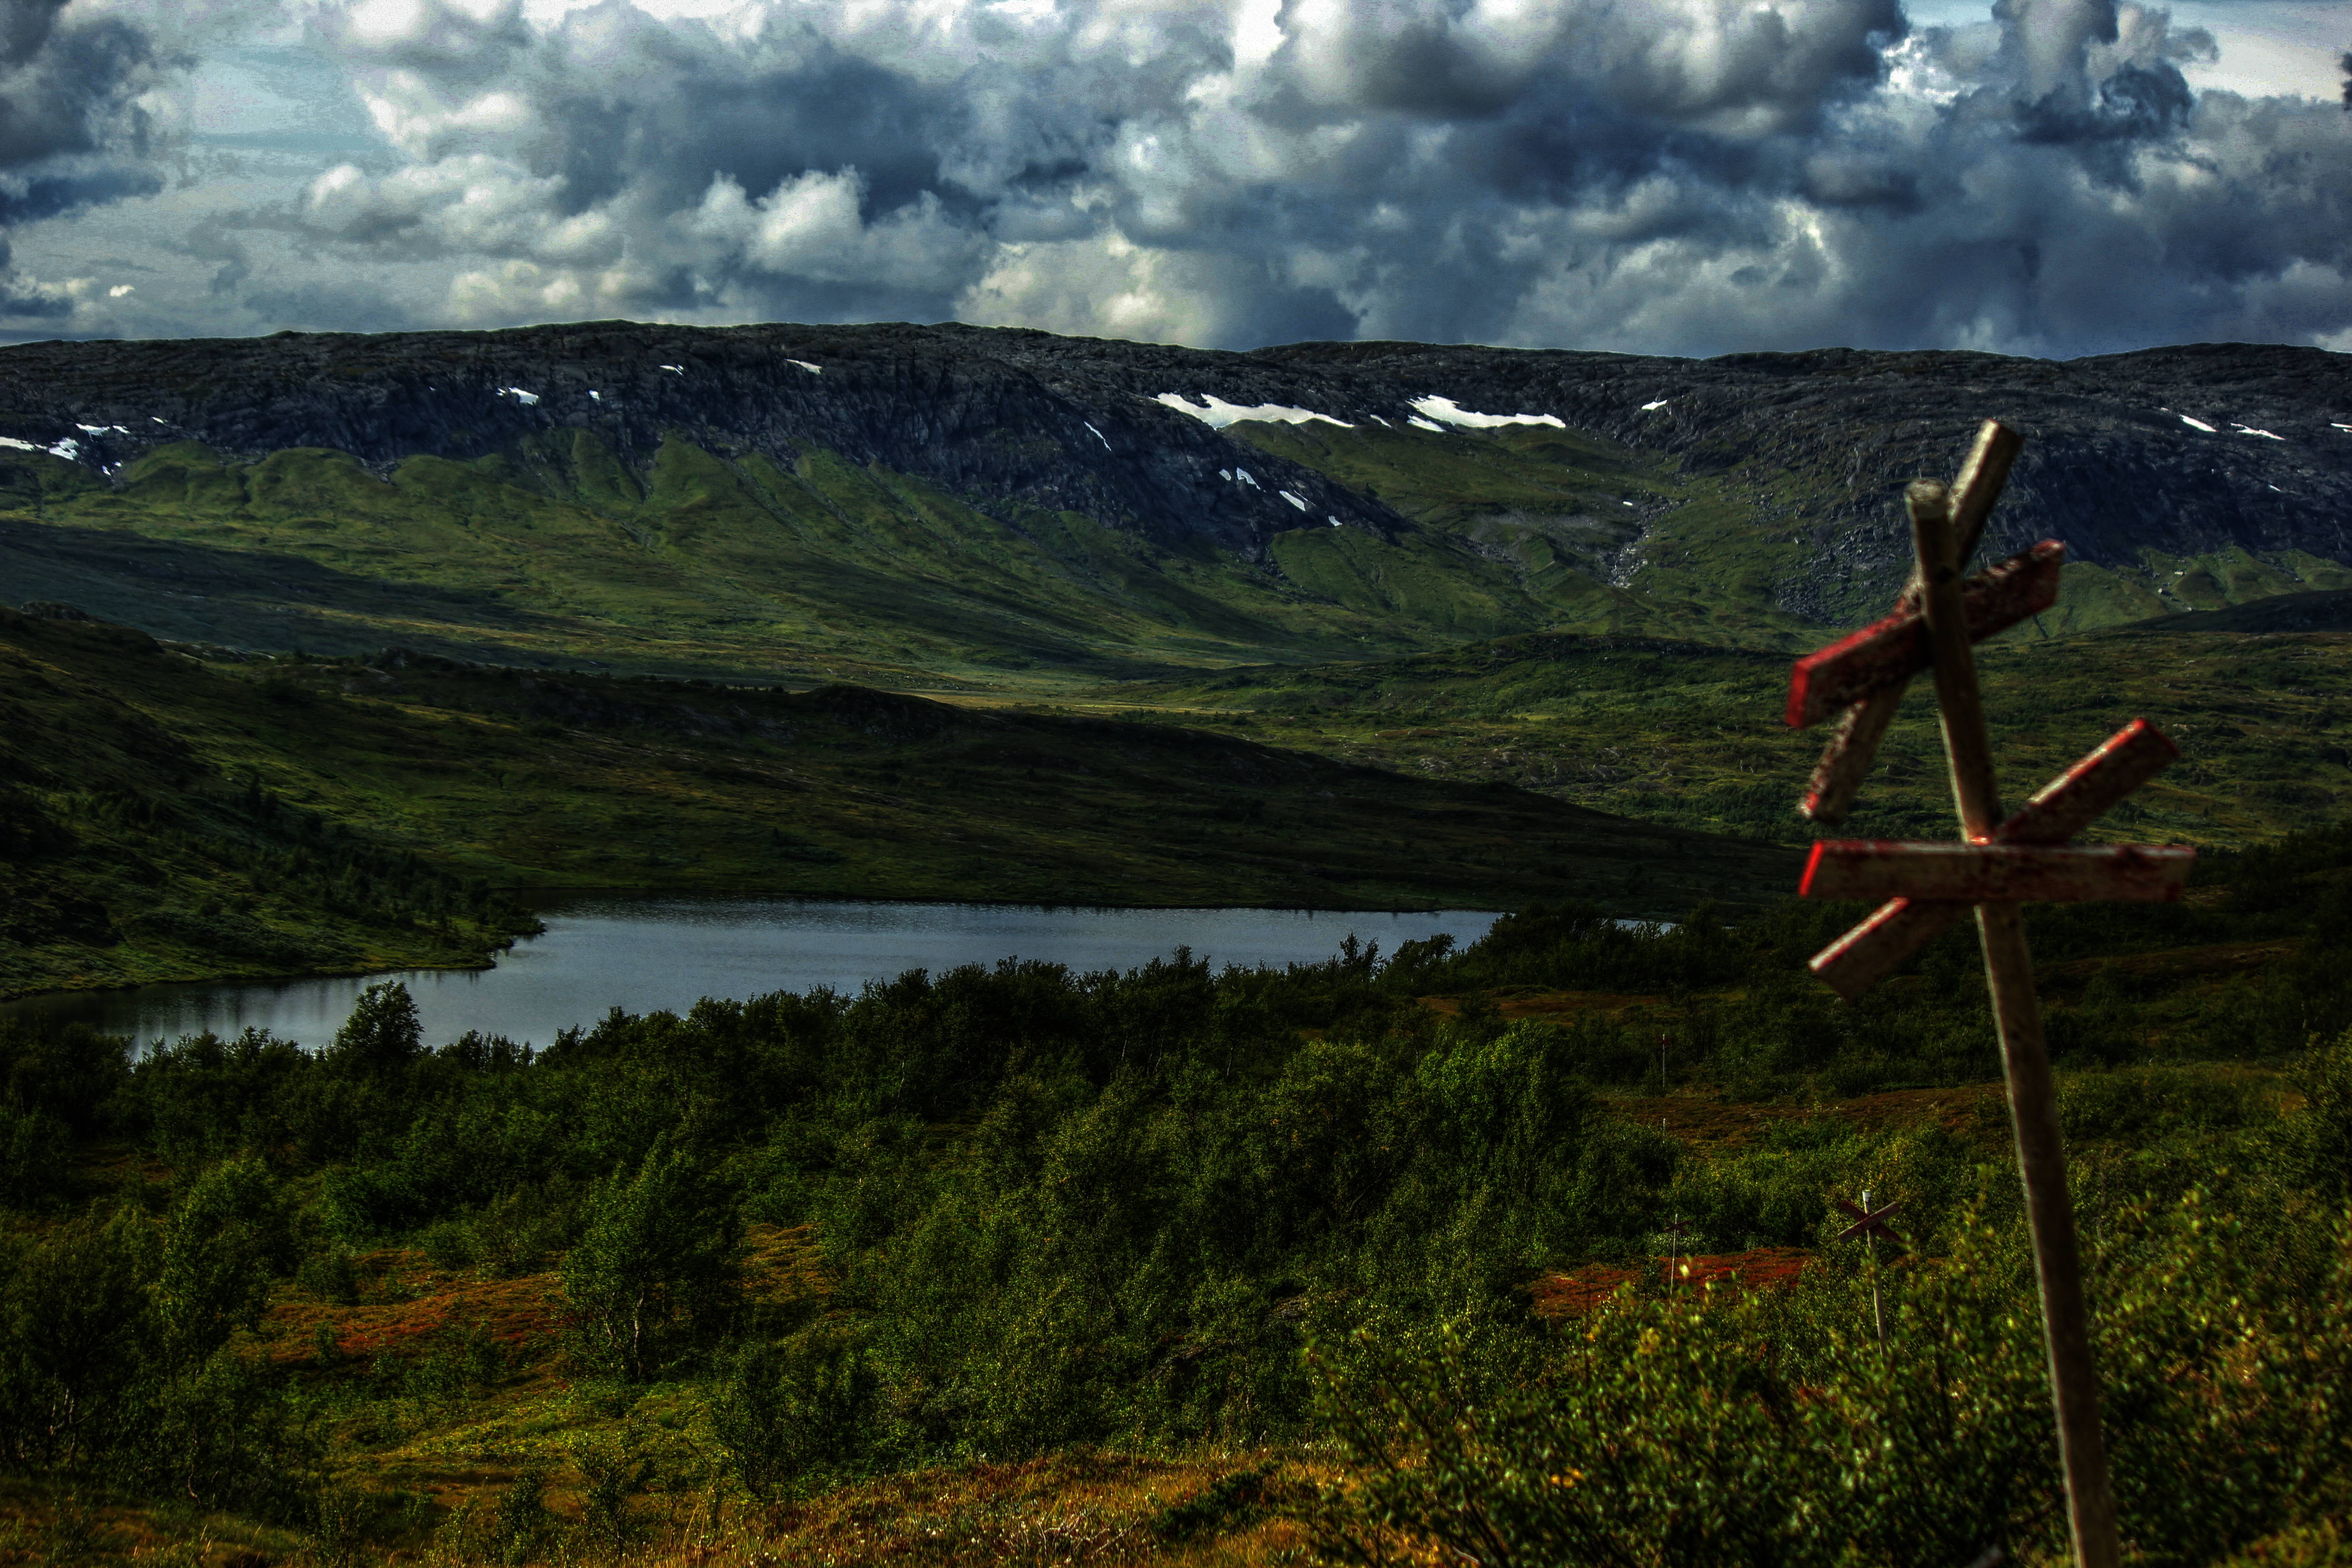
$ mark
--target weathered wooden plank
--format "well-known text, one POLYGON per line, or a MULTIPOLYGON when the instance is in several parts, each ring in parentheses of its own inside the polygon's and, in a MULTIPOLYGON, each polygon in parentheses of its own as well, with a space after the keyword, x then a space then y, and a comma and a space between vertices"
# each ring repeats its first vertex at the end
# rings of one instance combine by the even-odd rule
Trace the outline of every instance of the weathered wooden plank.
POLYGON ((1977 551, 1991 509, 1996 503, 2022 445, 2022 436, 1997 421, 1990 419, 1983 421, 1952 488, 1951 524, 1957 542, 1955 566, 1963 571, 1977 551))
POLYGON ((2178 747, 2143 717, 2118 731, 2032 797, 1995 832, 1995 841, 2020 843, 2059 843, 2081 831, 2179 758, 2178 747))
POLYGON ((1900 896, 1886 902, 1808 961, 1811 973, 1849 1002, 1854 1000, 1969 914, 1973 906, 1954 902, 1933 902, 1900 896))
POLYGON ((1906 1206, 1901 1200, 1892 1202, 1874 1211, 1843 1199, 1837 1199, 1834 1206, 1856 1221, 1832 1238, 1838 1242, 1874 1234, 1883 1235, 1897 1246, 1909 1249, 1909 1242, 1885 1224, 1885 1217, 1906 1206))
MULTIPOLYGON (((1808 819, 1826 826, 1843 821, 1873 764, 1877 748, 1900 703, 1907 677, 1877 689, 1849 707, 1826 746, 1800 804, 1800 813, 1808 819)), ((2021 447, 2022 437, 1996 420, 1984 420, 1954 487, 1953 519, 1962 564, 1974 553, 1985 523, 2021 447)), ((1894 608, 1896 615, 1916 610, 1920 598, 1916 571, 1894 608)))
MULTIPOLYGON (((2095 822, 2105 811, 2148 781, 2178 757, 2178 748, 2144 718, 2137 719, 2084 758, 2000 826, 1993 840, 2012 843, 2062 843, 2095 822)), ((1969 905, 1897 897, 1814 956, 1808 964, 1814 975, 1848 1000, 1856 998, 1967 915, 1969 905)))
MULTIPOLYGON (((1905 608, 1794 663, 1786 716, 1788 724, 1801 729, 1817 723, 1877 690, 1900 684, 1929 666, 1932 658, 1925 616, 1916 610, 1905 608)), ((2056 603, 2064 552, 2057 541, 2045 541, 1967 580, 1960 590, 1969 640, 1981 640, 2051 607, 2056 603)))
POLYGON ((1842 840, 1816 842, 1801 886, 1800 897, 1847 900, 1885 900, 1899 896, 1921 900, 1970 903, 2006 901, 2168 901, 2178 899, 2195 859, 2194 848, 2178 846, 2051 846, 1842 840))
POLYGON ((1906 677, 1879 689, 1847 708, 1826 746, 1800 803, 1801 816, 1826 826, 1843 821, 1868 774, 1883 737, 1898 710, 1909 678, 1906 677))
POLYGON ((1922 585, 1921 613, 1930 653, 1938 711, 1955 804, 1965 841, 1980 844, 1990 839, 2001 818, 1987 725, 1973 661, 1972 644, 1981 637, 1968 608, 1966 585, 1958 574, 1962 563, 1953 550, 1948 490, 1939 483, 1919 479, 1906 488, 1906 500, 1913 529, 1922 585))

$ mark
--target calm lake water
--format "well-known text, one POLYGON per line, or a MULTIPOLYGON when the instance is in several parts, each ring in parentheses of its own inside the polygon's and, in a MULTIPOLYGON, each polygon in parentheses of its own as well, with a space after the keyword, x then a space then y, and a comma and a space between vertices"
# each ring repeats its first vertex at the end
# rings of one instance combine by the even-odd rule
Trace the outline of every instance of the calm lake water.
POLYGON ((0 1017, 33 1015, 85 1023, 144 1042, 207 1030, 226 1037, 251 1026, 314 1047, 329 1043, 363 984, 396 977, 415 994, 428 1044, 440 1044, 473 1029, 544 1047, 564 1027, 592 1024, 611 1009, 684 1011, 703 996, 735 998, 824 985, 845 991, 919 967, 935 973, 1009 957, 1060 963, 1078 972, 1138 966, 1183 945, 1222 967, 1324 961, 1351 934, 1391 952, 1400 942, 1449 932, 1464 946, 1484 935, 1497 911, 1343 912, 1257 909, 1099 909, 968 904, 679 900, 581 902, 544 910, 545 933, 519 942, 488 972, 412 971, 375 976, 257 984, 162 985, 0 1002, 0 1017))

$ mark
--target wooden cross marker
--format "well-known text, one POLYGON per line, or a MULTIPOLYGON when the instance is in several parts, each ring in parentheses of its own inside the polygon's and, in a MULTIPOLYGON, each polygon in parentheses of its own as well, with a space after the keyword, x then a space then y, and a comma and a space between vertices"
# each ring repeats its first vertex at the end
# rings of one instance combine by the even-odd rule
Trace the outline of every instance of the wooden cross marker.
MULTIPOLYGON (((1906 493, 1918 570, 1891 616, 1795 665, 1787 719, 1800 728, 1844 711, 1801 807, 1813 820, 1833 824, 1849 809, 1911 675, 1932 668, 1962 838, 1958 843, 1819 842, 1807 868, 1800 896, 1890 900, 1811 961, 1812 972, 1851 1000, 1975 908, 1998 1027, 2036 1260, 2075 1556, 2082 1568, 2118 1568, 2120 1552, 2055 1096, 2018 903, 2021 900, 2177 900, 2195 854, 2182 847, 2073 847, 2065 841, 2178 757, 2177 748, 2144 720, 2137 720, 2004 821, 1970 645, 2053 604, 2063 548, 2048 541, 1964 582, 1959 575, 2022 441, 1995 421, 1985 422, 1954 489, 1934 481, 1915 481, 1906 493)), ((1883 1231, 1865 1208, 1845 1236, 1883 1231)))
POLYGON ((1904 1206, 1901 1201, 1893 1202, 1873 1212, 1866 1207, 1870 1194, 1864 1192, 1863 1206, 1842 1199, 1836 1200, 1835 1206, 1857 1221, 1836 1235, 1835 1240, 1842 1241, 1865 1236, 1883 1236, 1899 1247, 1909 1250, 1910 1243, 1884 1223, 1885 1217, 1904 1206))
POLYGON ((1903 1206, 1900 1199, 1874 1212, 1869 1208, 1871 1192, 1864 1191, 1860 1206, 1842 1199, 1835 1201, 1838 1209, 1855 1218, 1855 1223, 1840 1233, 1834 1239, 1842 1241, 1862 1236, 1869 1247, 1873 1311, 1876 1340, 1883 1352, 1885 1345, 1883 1311, 1876 1271, 1876 1239, 1883 1235, 1902 1250, 1910 1250, 1910 1244, 1884 1223, 1886 1216, 1903 1206))

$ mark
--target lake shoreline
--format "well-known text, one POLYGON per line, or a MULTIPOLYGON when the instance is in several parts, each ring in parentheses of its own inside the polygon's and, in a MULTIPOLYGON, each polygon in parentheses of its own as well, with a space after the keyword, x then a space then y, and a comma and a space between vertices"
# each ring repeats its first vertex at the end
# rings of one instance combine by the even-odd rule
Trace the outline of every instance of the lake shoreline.
POLYGON ((314 1047, 330 1040, 366 984, 397 981, 408 986, 433 1033, 453 1040, 469 1030, 545 1045, 566 1028, 592 1026, 609 1013, 688 1012, 706 998, 739 1002, 782 992, 856 994, 920 971, 933 977, 1012 960, 1060 965, 1080 974, 1165 962, 1181 950, 1217 968, 1328 963, 1349 936, 1383 952, 1443 934, 1465 945, 1481 936, 1504 911, 1201 906, 1050 905, 934 900, 732 900, 568 897, 543 908, 538 934, 519 938, 487 963, 400 963, 334 972, 44 990, 0 999, 0 1020, 38 1020, 48 1027, 78 1024, 143 1042, 210 1031, 225 1038, 254 1026, 314 1047))
POLYGON ((0 990, 0 1005, 37 1002, 49 999, 133 993, 155 986, 296 984, 300 982, 360 978, 380 974, 415 973, 483 973, 498 967, 495 955, 472 963, 417 962, 361 967, 341 965, 265 971, 236 970, 196 973, 182 977, 82 985, 48 986, 29 990, 0 990))
MULTIPOLYGON (((548 912, 605 904, 648 904, 667 901, 893 905, 1105 911, 1192 911, 1245 910, 1316 914, 1442 915, 1475 911, 1469 904, 1360 905, 1243 905, 1150 902, 1115 903, 1083 900, 1042 900, 869 896, 813 896, 751 893, 730 895, 678 887, 635 887, 596 890, 516 888, 500 889, 514 903, 536 917, 548 912)), ((220 969, 152 979, 0 990, 0 1005, 38 1002, 44 999, 134 992, 158 985, 264 984, 355 978, 410 973, 481 973, 497 969, 499 955, 544 931, 543 922, 537 930, 516 933, 473 962, 403 961, 363 966, 339 964, 275 969, 220 969)))

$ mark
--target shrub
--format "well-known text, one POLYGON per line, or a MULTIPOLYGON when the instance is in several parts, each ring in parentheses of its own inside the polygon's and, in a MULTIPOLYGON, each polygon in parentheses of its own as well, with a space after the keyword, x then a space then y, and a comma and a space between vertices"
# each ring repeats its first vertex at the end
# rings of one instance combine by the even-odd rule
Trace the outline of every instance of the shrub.
POLYGON ((593 1544, 615 1559, 625 1550, 636 1531, 627 1514, 628 1498, 644 1488, 654 1473, 653 1462, 635 1458, 624 1442, 609 1437, 584 1437, 572 1442, 570 1452, 582 1479, 582 1530, 593 1544))
POLYGON ((341 1070, 358 1076, 380 1075, 402 1069, 423 1054, 421 1026, 414 1000, 404 984, 394 982, 366 986, 324 1055, 328 1062, 341 1070))
POLYGON ((311 1252, 299 1265, 295 1278, 298 1286, 321 1301, 343 1306, 354 1305, 358 1299, 358 1277, 352 1254, 341 1246, 331 1244, 311 1252))
POLYGON ((67 1125, 38 1110, 20 1110, 0 1098, 0 1205, 22 1210, 35 1209, 68 1194, 72 1189, 71 1141, 67 1125))
POLYGON ((152 1226, 126 1212, 71 1219, 34 1241, 16 1241, 0 1253, 0 1452, 14 1468, 77 1470, 110 1451, 134 1433, 142 1384, 151 1375, 154 1335, 149 1293, 158 1270, 160 1250, 152 1226))
POLYGON ((545 1498, 551 1468, 544 1458, 527 1461, 499 1495, 489 1521, 489 1545, 496 1561, 511 1565, 525 1563, 542 1554, 557 1537, 561 1521, 546 1506, 545 1498))
POLYGON ((765 1500, 856 1469, 876 1458, 883 1444, 877 1429, 879 1381, 861 1344, 840 1330, 816 1328, 781 1344, 752 1344, 736 1352, 718 1387, 712 1406, 713 1431, 739 1483, 752 1496, 765 1500))
POLYGON ((723 1331, 740 1292, 740 1218, 727 1190, 688 1154, 671 1150, 666 1138, 648 1152, 633 1174, 616 1173, 590 1198, 582 1238, 566 1257, 562 1271, 563 1290, 575 1320, 574 1352, 584 1364, 607 1374, 641 1382, 672 1363, 681 1353, 723 1331))
POLYGON ((0 1252, 0 1458, 17 1470, 96 1476, 136 1492, 254 1509, 289 1517, 299 1512, 308 1486, 306 1448, 285 1424, 278 1389, 227 1345, 233 1331, 256 1321, 272 1268, 289 1256, 284 1208, 265 1171, 239 1161, 207 1171, 160 1225, 128 1210, 80 1215, 0 1252))
POLYGON ((289 1271, 298 1257, 290 1210, 276 1183, 261 1162, 248 1157, 216 1163, 199 1176, 165 1222, 160 1266, 152 1289, 159 1352, 176 1368, 200 1365, 237 1330, 257 1323, 272 1278, 289 1271))

